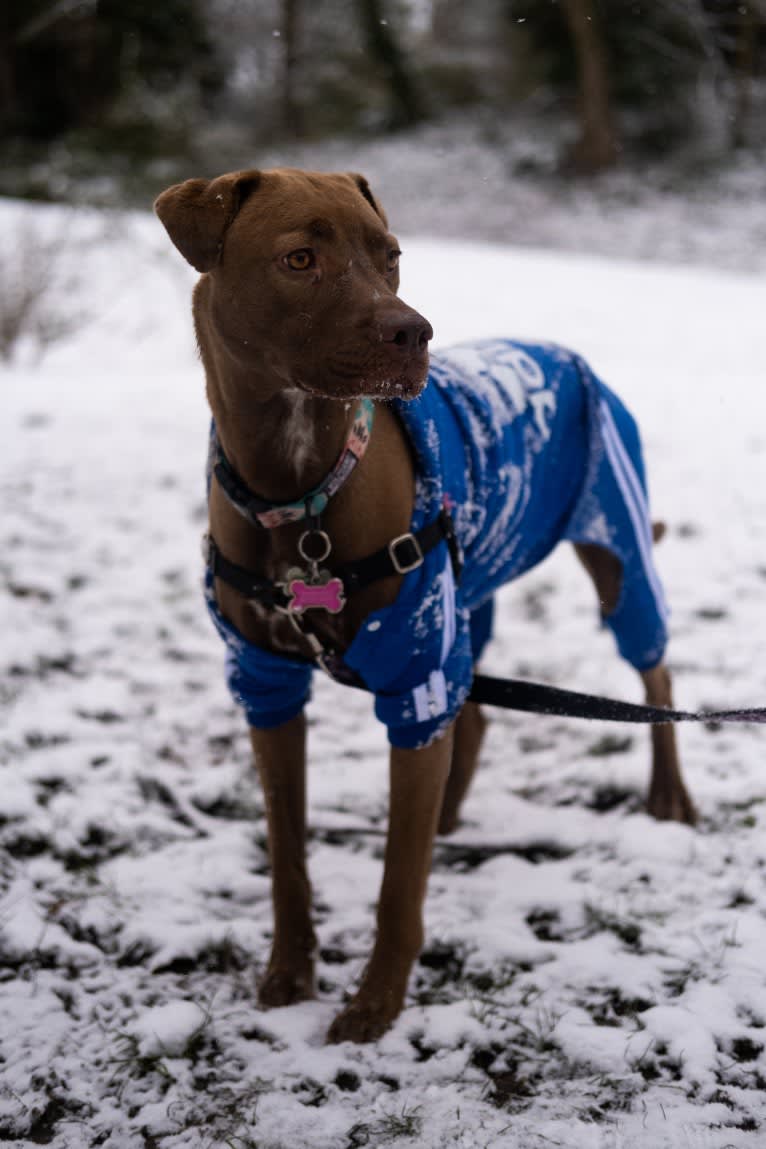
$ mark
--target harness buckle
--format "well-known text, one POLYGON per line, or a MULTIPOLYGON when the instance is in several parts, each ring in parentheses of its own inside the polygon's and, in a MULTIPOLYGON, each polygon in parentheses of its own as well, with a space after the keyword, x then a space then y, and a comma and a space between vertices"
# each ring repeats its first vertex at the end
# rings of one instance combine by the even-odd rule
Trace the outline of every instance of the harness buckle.
POLYGON ((390 541, 387 545, 388 553, 397 574, 405 574, 419 567, 424 561, 424 554, 419 541, 414 534, 408 532, 390 541))

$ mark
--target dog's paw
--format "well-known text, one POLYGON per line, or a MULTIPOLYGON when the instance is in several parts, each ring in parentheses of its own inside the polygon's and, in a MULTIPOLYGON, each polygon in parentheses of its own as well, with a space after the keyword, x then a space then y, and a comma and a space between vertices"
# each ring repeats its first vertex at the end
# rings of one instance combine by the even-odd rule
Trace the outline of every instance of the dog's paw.
POLYGON ((364 1043, 376 1040, 387 1031, 400 1012, 401 1003, 396 1003, 391 999, 370 999, 358 994, 340 1014, 333 1021, 328 1032, 327 1043, 339 1043, 345 1041, 364 1043))
POLYGON ((459 822, 458 809, 448 810, 442 809, 438 825, 437 833, 441 836, 447 836, 455 832, 458 827, 459 822))
POLYGON ((680 782, 671 788, 651 788, 647 802, 647 809, 649 814, 656 819, 662 821, 673 821, 693 826, 697 824, 697 814, 693 803, 687 792, 684 784, 680 782))
POLYGON ((312 999, 316 996, 315 991, 313 965, 307 968, 278 967, 268 968, 258 988, 258 1003, 264 1009, 281 1007, 312 999))

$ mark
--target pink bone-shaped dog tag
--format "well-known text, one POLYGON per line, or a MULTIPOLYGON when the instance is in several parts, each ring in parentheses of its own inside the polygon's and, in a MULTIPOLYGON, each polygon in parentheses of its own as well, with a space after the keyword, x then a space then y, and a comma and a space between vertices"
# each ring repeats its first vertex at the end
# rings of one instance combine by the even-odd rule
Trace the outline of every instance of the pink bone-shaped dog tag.
POLYGON ((332 613, 338 613, 343 608, 345 601, 345 595, 342 581, 338 578, 331 578, 325 583, 316 584, 308 583, 303 579, 296 578, 289 582, 289 591, 293 597, 287 608, 290 612, 299 614, 308 609, 315 608, 320 608, 332 613))

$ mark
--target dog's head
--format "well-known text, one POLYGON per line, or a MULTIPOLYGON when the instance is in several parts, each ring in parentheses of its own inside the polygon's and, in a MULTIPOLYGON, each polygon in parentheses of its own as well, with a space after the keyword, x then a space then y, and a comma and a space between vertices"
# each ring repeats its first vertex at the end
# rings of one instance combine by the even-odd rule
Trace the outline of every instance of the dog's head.
POLYGON ((249 170, 227 174, 211 181, 195 179, 170 187, 157 198, 154 208, 180 253, 203 275, 195 291, 195 319, 203 356, 222 353, 257 378, 277 379, 280 385, 339 399, 362 395, 411 398, 423 388, 427 373, 431 324, 398 298, 400 251, 383 212, 363 176, 355 174, 322 174, 279 168, 272 171, 249 170))

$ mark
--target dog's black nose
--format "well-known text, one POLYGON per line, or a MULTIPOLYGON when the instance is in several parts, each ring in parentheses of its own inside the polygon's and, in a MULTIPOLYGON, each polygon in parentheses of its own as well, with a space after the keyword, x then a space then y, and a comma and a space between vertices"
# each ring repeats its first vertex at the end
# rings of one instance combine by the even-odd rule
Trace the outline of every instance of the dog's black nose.
POLYGON ((404 351, 413 352, 424 351, 433 336, 433 330, 429 322, 416 313, 412 312, 408 315, 402 316, 394 316, 380 323, 381 338, 383 342, 394 345, 404 351))

